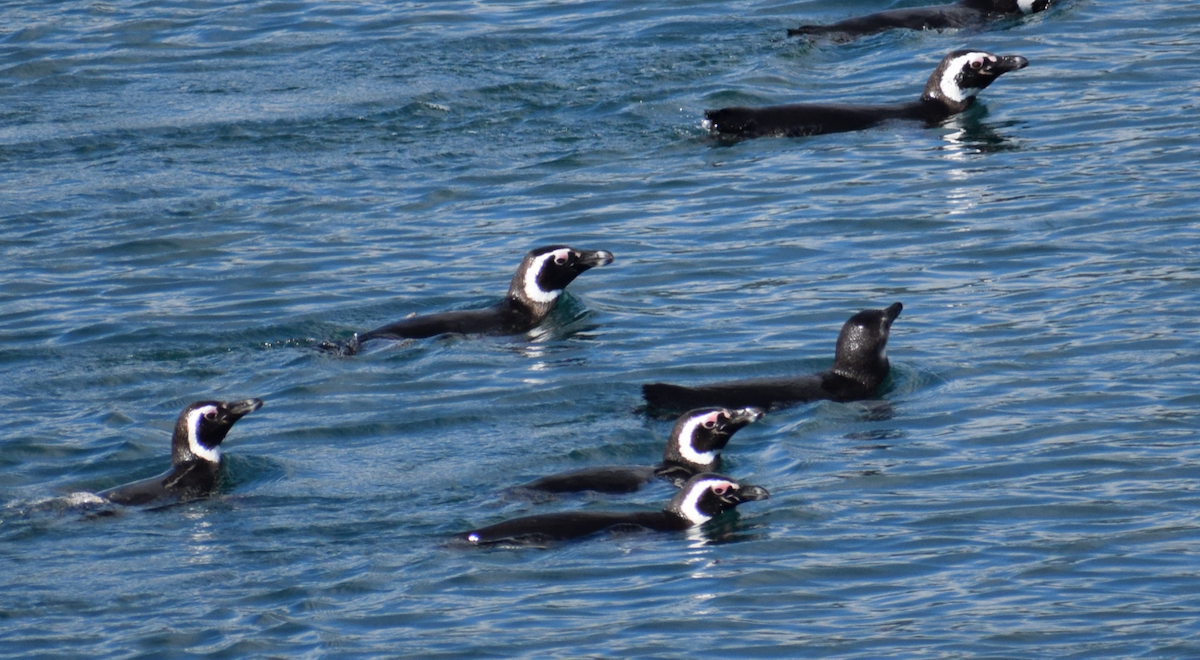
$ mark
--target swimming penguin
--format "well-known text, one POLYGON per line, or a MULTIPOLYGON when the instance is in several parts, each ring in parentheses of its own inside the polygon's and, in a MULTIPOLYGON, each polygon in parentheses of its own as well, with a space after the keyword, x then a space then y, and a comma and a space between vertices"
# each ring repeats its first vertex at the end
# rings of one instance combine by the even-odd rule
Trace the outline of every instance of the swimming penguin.
POLYGON ((679 417, 674 426, 664 452, 662 462, 657 466, 620 466, 593 468, 544 477, 524 485, 520 489, 557 493, 591 491, 610 493, 626 493, 636 491, 645 483, 656 477, 670 480, 678 488, 696 474, 720 469, 721 453, 735 432, 763 416, 762 410, 754 408, 732 410, 716 407, 709 407, 690 411, 679 417))
POLYGON ((1023 56, 997 56, 983 51, 959 50, 946 55, 929 78, 920 98, 916 101, 886 105, 798 104, 762 107, 732 107, 706 111, 704 125, 720 135, 750 138, 766 136, 798 137, 866 129, 890 120, 920 120, 931 126, 965 110, 972 105, 977 94, 1004 73, 1026 67, 1029 63, 1023 56))
POLYGON ((951 28, 976 28, 1001 19, 1032 14, 1046 10, 1050 4, 1050 0, 962 0, 949 4, 888 10, 860 17, 852 18, 826 25, 804 25, 787 31, 789 36, 812 35, 833 35, 846 38, 869 35, 894 28, 904 28, 914 30, 937 30, 951 28))
POLYGON ((204 497, 211 493, 218 483, 221 460, 220 445, 233 425, 243 416, 260 408, 263 404, 262 400, 253 398, 235 402, 203 401, 190 404, 179 414, 172 437, 172 468, 162 475, 102 491, 96 495, 115 503, 133 506, 204 497))
POLYGON ((522 544, 535 544, 578 538, 606 530, 621 529, 646 529, 656 531, 679 531, 700 525, 743 502, 769 499, 767 489, 741 483, 723 475, 712 473, 700 473, 689 479, 663 510, 654 512, 609 512, 587 511, 561 512, 521 517, 457 535, 471 544, 484 545, 501 543, 522 544))
POLYGON ((789 378, 771 378, 726 382, 696 387, 688 387, 663 383, 651 383, 643 386, 644 397, 651 407, 668 412, 706 405, 738 407, 752 406, 767 409, 825 399, 843 402, 870 398, 888 374, 890 366, 885 352, 892 323, 900 315, 903 305, 897 302, 884 309, 859 311, 843 325, 838 337, 834 367, 829 371, 789 378))
POLYGON ((551 245, 533 249, 526 254, 511 282, 506 299, 495 306, 479 310, 453 311, 408 318, 356 336, 347 344, 321 342, 320 348, 350 355, 356 353, 363 342, 378 339, 426 338, 448 333, 471 334, 519 334, 535 328, 553 311, 564 289, 580 274, 594 267, 607 265, 615 259, 612 253, 603 250, 593 251, 579 250, 563 245, 551 245))

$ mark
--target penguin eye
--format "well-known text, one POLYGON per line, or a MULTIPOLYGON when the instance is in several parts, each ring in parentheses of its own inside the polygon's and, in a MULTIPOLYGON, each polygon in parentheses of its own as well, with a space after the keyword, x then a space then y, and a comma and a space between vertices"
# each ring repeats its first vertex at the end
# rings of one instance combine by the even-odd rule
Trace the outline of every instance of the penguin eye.
POLYGON ((971 68, 977 70, 981 68, 983 64, 982 60, 972 60, 970 64, 971 68))
POLYGON ((559 256, 554 259, 554 264, 561 266, 566 265, 568 261, 567 257, 563 256, 559 256))
POLYGON ((710 419, 704 422, 702 426, 707 429, 712 429, 715 427, 716 423, 714 420, 710 419))
POLYGON ((209 421, 214 421, 217 419, 217 415, 215 411, 210 410, 204 414, 204 418, 209 421))
POLYGON ((721 496, 725 495, 728 490, 728 484, 719 484, 711 487, 712 492, 716 495, 721 496))

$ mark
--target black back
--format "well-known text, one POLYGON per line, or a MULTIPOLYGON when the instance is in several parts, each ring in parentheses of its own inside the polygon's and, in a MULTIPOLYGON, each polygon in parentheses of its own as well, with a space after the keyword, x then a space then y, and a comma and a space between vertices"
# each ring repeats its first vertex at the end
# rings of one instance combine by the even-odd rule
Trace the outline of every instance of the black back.
POLYGON ((349 343, 321 342, 320 349, 347 355, 356 353, 363 342, 378 339, 421 339, 446 334, 482 334, 503 335, 524 333, 539 325, 554 309, 563 290, 580 274, 593 267, 605 265, 613 261, 613 255, 606 251, 579 250, 563 245, 549 245, 533 249, 524 256, 511 282, 505 300, 486 309, 445 312, 408 318, 358 335, 349 343))
POLYGON ((118 504, 135 506, 208 496, 219 484, 221 460, 219 447, 234 424, 245 415, 261 407, 263 402, 258 398, 232 402, 204 401, 191 404, 182 411, 176 421, 172 439, 172 468, 164 474, 102 491, 97 495, 118 504))
POLYGON ((654 410, 671 411, 709 405, 771 409, 817 400, 853 401, 872 397, 891 369, 885 352, 892 324, 904 307, 898 302, 884 309, 863 311, 856 314, 844 324, 839 334, 834 364, 830 371, 796 377, 741 380, 691 387, 662 383, 651 383, 643 386, 643 396, 654 410))
POLYGON ((608 512, 582 511, 541 514, 517 518, 460 534, 458 538, 474 545, 485 545, 502 543, 526 545, 574 539, 609 530, 638 530, 669 531, 686 529, 700 524, 742 502, 769 498, 769 493, 764 489, 744 484, 724 476, 710 473, 702 473, 691 478, 661 512, 608 512))
MULTIPOLYGON (((934 30, 953 28, 979 28, 990 22, 1012 16, 1019 16, 1025 13, 1016 0, 962 0, 958 3, 889 10, 847 19, 826 25, 805 25, 788 30, 788 36, 810 35, 814 36, 829 35, 843 40, 873 34, 891 29, 934 30)), ((1029 13, 1040 12, 1049 7, 1049 0, 1036 0, 1031 7, 1029 13)))
POLYGON ((590 468, 543 477, 523 485, 520 489, 554 493, 591 491, 617 494, 637 491, 647 482, 656 477, 668 480, 679 488, 693 475, 718 469, 721 462, 720 454, 736 431, 761 418, 763 412, 753 408, 734 410, 716 407, 708 407, 689 411, 678 418, 664 449, 662 463, 655 467, 633 466, 610 466, 590 468))
POLYGON ((728 137, 749 138, 770 136, 795 137, 866 129, 890 120, 919 120, 932 126, 969 107, 978 93, 1005 72, 1022 68, 1029 63, 1020 56, 997 56, 981 51, 959 50, 945 56, 927 80, 919 100, 883 105, 811 104, 795 104, 759 107, 732 107, 706 111, 706 125, 720 135, 728 137))

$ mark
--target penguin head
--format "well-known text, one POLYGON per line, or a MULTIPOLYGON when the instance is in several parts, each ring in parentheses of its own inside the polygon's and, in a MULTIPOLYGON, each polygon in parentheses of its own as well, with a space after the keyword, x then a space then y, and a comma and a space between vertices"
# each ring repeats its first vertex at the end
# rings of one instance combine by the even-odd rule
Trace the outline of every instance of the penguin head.
POLYGON ((695 471, 707 471, 718 467, 721 453, 735 432, 747 425, 762 418, 764 412, 758 408, 730 409, 715 407, 694 409, 679 417, 674 426, 663 457, 665 463, 683 464, 695 471))
POLYGON ((734 508, 740 503, 767 499, 771 496, 765 488, 741 483, 731 478, 715 473, 707 472, 698 474, 689 479, 671 501, 665 510, 668 514, 678 516, 693 526, 700 525, 723 512, 734 508))
POLYGON ((264 401, 253 398, 235 402, 203 401, 190 404, 180 413, 174 430, 172 446, 172 464, 177 466, 187 462, 200 460, 219 465, 221 458, 220 445, 235 422, 245 415, 261 407, 264 401))
POLYGON ((998 56, 983 51, 959 50, 946 55, 928 80, 922 95, 922 100, 942 103, 955 112, 960 112, 970 105, 976 95, 1004 73, 1024 68, 1028 65, 1028 60, 1020 56, 998 56))
POLYGON ((864 310, 857 313, 844 324, 839 334, 835 356, 834 373, 864 383, 868 383, 873 387, 886 376, 889 365, 886 353, 886 348, 892 323, 900 314, 903 307, 899 301, 884 309, 864 310))
POLYGON ((611 253, 603 250, 593 251, 579 250, 563 245, 551 245, 533 249, 526 254, 510 285, 509 297, 529 307, 546 313, 554 305, 564 289, 580 274, 591 268, 611 263, 615 259, 611 253))

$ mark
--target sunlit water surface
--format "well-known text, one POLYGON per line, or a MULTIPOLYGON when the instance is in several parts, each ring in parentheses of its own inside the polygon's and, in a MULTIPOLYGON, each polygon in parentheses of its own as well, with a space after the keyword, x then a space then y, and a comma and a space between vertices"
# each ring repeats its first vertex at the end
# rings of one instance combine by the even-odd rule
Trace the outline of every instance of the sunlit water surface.
POLYGON ((289 2, 47 3, 18 0, 0 6, 0 653, 13 658, 475 657, 950 658, 1193 658, 1200 655, 1200 549, 1198 120, 1200 5, 1077 1, 987 32, 888 33, 845 44, 785 39, 785 27, 885 9, 880 2, 783 2, 335 3, 289 2), (884 405, 816 403, 773 413, 733 438, 725 470, 774 494, 694 533, 609 535, 540 549, 471 549, 448 542, 453 533, 526 513, 574 508, 652 510, 672 495, 665 483, 626 497, 594 495, 534 503, 505 489, 549 472, 616 463, 653 464, 671 424, 640 413, 639 384, 795 373, 828 368, 838 327, 855 310, 905 303, 893 332, 884 405), (876 102, 914 98, 943 53, 966 46, 1028 57, 1031 66, 995 82, 970 112, 934 129, 900 123, 861 133, 714 144, 699 125, 705 107, 824 100, 876 102), (522 252, 549 241, 615 252, 615 264, 583 274, 551 322, 528 337, 445 338, 379 346, 351 359, 326 356, 312 347, 412 313, 486 306, 501 296, 522 252), (217 497, 161 510, 91 516, 81 495, 165 470, 173 418, 191 400, 257 396, 267 403, 229 434, 225 485, 217 497))

